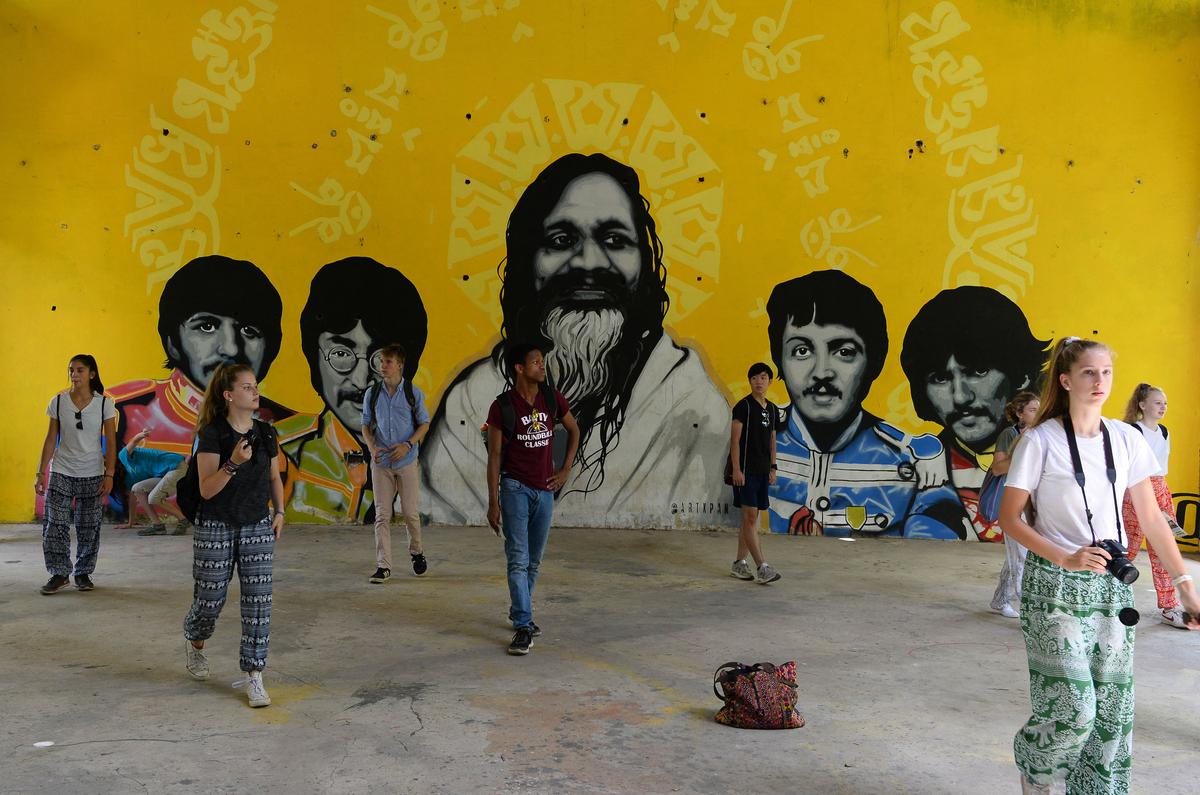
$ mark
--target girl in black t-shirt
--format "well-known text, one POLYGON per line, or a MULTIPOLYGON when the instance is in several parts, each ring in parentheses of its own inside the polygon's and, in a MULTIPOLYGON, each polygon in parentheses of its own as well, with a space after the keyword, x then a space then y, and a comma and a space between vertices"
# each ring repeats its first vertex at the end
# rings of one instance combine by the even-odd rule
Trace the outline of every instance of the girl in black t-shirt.
POLYGON ((273 427, 253 417, 260 404, 255 372, 245 365, 221 365, 211 377, 197 423, 196 458, 200 497, 194 532, 194 601, 184 620, 187 671, 196 679, 207 679, 210 670, 203 649, 224 604, 234 565, 239 569, 241 620, 240 668, 249 674, 246 686, 250 707, 269 706, 270 699, 261 680, 267 657, 272 596, 273 547, 283 531, 283 489, 277 457, 278 447, 273 427))

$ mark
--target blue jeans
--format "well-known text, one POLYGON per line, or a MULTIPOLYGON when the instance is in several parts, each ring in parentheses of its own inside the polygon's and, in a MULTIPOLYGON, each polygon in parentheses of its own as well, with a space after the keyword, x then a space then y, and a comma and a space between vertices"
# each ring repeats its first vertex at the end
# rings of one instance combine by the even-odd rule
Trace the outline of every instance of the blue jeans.
POLYGON ((553 511, 554 497, 551 491, 531 488, 517 480, 501 477, 499 498, 507 564, 507 577, 511 603, 509 616, 515 628, 528 627, 532 624, 532 609, 531 600, 541 561, 548 537, 553 511))

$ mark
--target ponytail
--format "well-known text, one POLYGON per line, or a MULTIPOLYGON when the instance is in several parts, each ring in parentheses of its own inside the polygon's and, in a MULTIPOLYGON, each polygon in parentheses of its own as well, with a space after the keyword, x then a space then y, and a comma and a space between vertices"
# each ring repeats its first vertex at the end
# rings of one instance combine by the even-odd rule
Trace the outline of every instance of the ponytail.
POLYGON ((1151 392, 1162 391, 1149 383, 1142 382, 1137 385, 1134 390, 1126 407, 1124 419, 1129 423, 1134 423, 1142 419, 1144 415, 1140 405, 1143 402, 1148 398, 1151 392))
POLYGON ((254 370, 246 364, 233 363, 219 365, 209 380, 198 415, 196 426, 197 433, 218 419, 227 415, 228 409, 224 396, 224 392, 232 390, 237 377, 244 372, 254 375, 254 370))
POLYGON ((1069 413, 1069 392, 1062 387, 1058 376, 1069 373, 1071 366, 1086 352, 1094 349, 1111 350, 1107 345, 1099 341, 1074 337, 1063 337, 1054 344, 1048 360, 1048 368, 1041 391, 1039 411, 1033 423, 1034 426, 1069 413))
POLYGON ((88 367, 90 372, 89 381, 89 387, 94 393, 104 394, 104 386, 99 374, 97 362, 93 356, 89 354, 77 354, 68 361, 71 363, 78 362, 88 367))

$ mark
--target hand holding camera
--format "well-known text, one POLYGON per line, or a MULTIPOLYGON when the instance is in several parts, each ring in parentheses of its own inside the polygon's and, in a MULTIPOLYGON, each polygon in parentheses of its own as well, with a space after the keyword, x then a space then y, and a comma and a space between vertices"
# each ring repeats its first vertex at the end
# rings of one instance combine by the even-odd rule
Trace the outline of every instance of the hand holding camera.
POLYGON ((242 435, 241 439, 236 443, 230 457, 235 466, 240 466, 253 458, 253 448, 257 438, 257 434, 256 429, 253 429, 242 435))

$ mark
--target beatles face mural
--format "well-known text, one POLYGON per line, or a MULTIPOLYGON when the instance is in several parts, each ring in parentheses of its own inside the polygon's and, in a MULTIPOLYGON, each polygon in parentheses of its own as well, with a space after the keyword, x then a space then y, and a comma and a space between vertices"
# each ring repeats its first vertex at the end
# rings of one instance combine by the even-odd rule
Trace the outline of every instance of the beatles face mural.
POLYGON ((963 510, 953 490, 948 487, 941 444, 931 435, 913 437, 863 410, 862 401, 881 370, 889 346, 883 308, 870 289, 839 270, 814 272, 775 286, 767 305, 771 351, 791 397, 787 426, 778 436, 778 480, 771 488, 770 526, 776 532, 846 536, 854 531, 911 537, 960 538, 965 534, 963 510))
POLYGON ((325 406, 319 415, 298 415, 278 424, 280 444, 286 458, 285 483, 289 517, 300 522, 342 523, 366 521, 372 515, 373 503, 368 460, 362 438, 362 409, 365 389, 383 377, 379 349, 390 343, 400 343, 407 352, 404 377, 410 379, 416 373, 427 339, 427 313, 415 285, 399 271, 366 257, 352 257, 325 265, 314 276, 307 301, 300 317, 301 347, 309 366, 311 384, 325 406))
POLYGON ((992 288, 965 286, 940 292, 920 309, 906 331, 900 359, 918 416, 944 427, 939 437, 947 453, 948 473, 970 517, 975 535, 982 540, 999 540, 1002 536, 997 524, 978 515, 978 493, 993 454, 996 440, 1004 425, 1004 407, 1017 390, 1037 389, 1047 353, 1048 341, 1035 338, 1023 313, 1016 304, 992 288))

